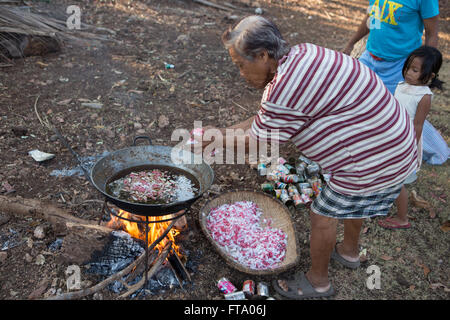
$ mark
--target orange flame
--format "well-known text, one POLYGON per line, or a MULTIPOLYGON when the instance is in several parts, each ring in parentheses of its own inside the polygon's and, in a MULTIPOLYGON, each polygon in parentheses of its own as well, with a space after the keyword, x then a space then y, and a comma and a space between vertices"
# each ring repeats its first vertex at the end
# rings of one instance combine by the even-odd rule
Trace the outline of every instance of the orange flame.
MULTIPOLYGON (((129 212, 119 209, 118 217, 111 215, 111 219, 106 226, 116 229, 121 229, 127 232, 134 238, 146 241, 145 232, 145 228, 143 224, 139 224, 136 222, 129 221, 121 218, 131 219, 136 220, 136 216, 129 213, 129 212)), ((170 219, 172 215, 164 215, 166 216, 152 217, 148 217, 149 221, 148 242, 148 247, 161 236, 171 223, 171 221, 161 222, 153 222, 170 219)), ((173 227, 166 236, 166 237, 157 244, 155 248, 160 252, 169 241, 172 241, 172 247, 180 258, 182 256, 179 245, 176 245, 175 238, 180 232, 173 227)), ((137 217, 144 222, 146 221, 143 217, 137 217)))

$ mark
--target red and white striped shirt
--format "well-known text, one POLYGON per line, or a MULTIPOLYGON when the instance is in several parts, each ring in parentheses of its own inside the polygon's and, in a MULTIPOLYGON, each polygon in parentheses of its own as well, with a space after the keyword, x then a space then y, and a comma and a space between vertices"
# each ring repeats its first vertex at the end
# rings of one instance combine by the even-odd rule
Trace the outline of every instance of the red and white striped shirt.
POLYGON ((417 166, 417 150, 413 125, 406 111, 390 93, 376 74, 357 60, 339 52, 311 44, 301 44, 292 48, 287 56, 279 61, 276 76, 266 87, 261 102, 261 107, 252 125, 251 135, 256 139, 271 140, 270 131, 278 130, 280 143, 286 142, 290 139, 305 156, 315 161, 326 171, 331 173, 330 187, 341 194, 360 195, 378 191, 401 183, 417 166))

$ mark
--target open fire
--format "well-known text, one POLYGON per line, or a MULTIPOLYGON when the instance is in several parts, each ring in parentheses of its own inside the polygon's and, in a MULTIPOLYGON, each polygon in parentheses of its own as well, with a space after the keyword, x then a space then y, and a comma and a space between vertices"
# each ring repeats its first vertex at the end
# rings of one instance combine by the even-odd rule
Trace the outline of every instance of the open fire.
MULTIPOLYGON (((134 222, 125 219, 136 220, 137 216, 121 209, 120 208, 117 216, 111 215, 111 219, 106 226, 116 229, 120 229, 130 234, 133 238, 141 240, 145 242, 146 240, 145 229, 143 224, 146 223, 144 217, 138 217, 143 223, 134 222)), ((167 215, 163 216, 152 216, 148 217, 148 241, 147 246, 149 246, 157 240, 171 224, 171 221, 163 221, 172 218, 172 215, 167 215)), ((172 240, 172 247, 178 257, 183 258, 180 247, 175 241, 176 237, 180 232, 177 228, 173 227, 163 239, 155 247, 160 253, 168 242, 172 240)))
MULTIPOLYGON (((133 238, 141 240, 148 245, 145 247, 144 270, 144 278, 137 284, 148 288, 152 286, 148 281, 154 275, 158 278, 156 274, 162 265, 170 268, 173 276, 181 287, 183 287, 184 280, 191 281, 191 277, 185 266, 187 259, 183 252, 180 245, 175 242, 177 237, 186 225, 186 221, 182 211, 175 214, 170 214, 162 216, 143 216, 134 214, 118 208, 114 209, 105 206, 109 212, 111 219, 106 225, 110 228, 123 231, 133 238)), ((129 292, 135 292, 136 285, 128 286, 129 292)))

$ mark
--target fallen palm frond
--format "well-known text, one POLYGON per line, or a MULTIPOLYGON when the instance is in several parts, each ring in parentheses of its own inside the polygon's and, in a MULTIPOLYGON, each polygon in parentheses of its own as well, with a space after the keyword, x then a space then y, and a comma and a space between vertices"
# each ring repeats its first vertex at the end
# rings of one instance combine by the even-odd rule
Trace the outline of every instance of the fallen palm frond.
MULTIPOLYGON (((42 42, 48 41, 53 43, 54 48, 56 43, 59 47, 65 42, 69 42, 81 44, 92 44, 100 40, 107 40, 106 37, 92 33, 93 30, 100 30, 100 28, 91 27, 85 24, 81 24, 82 28, 70 30, 67 26, 67 21, 55 18, 45 15, 31 12, 30 10, 23 10, 23 8, 2 5, 0 12, 0 57, 2 54, 2 48, 4 52, 3 56, 8 55, 11 57, 25 56, 24 51, 27 43, 30 38, 37 39, 42 42)), ((103 28, 102 31, 114 32, 103 28)))

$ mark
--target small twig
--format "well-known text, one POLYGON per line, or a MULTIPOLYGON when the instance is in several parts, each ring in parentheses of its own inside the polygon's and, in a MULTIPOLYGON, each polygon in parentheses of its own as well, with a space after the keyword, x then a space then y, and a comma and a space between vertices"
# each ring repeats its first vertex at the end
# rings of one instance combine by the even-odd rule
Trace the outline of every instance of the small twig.
POLYGON ((111 283, 121 278, 126 275, 139 263, 145 258, 145 252, 140 256, 132 263, 127 267, 121 271, 111 276, 103 281, 92 287, 82 290, 67 293, 59 295, 49 297, 45 300, 65 300, 78 299, 88 295, 90 295, 101 290, 106 287, 111 283))
POLYGON ((115 36, 118 33, 115 31, 107 28, 101 27, 95 27, 95 29, 101 31, 105 31, 115 36))
MULTIPOLYGON (((140 263, 127 277, 124 281, 129 283, 133 281, 139 274, 143 274, 145 267, 145 263, 140 263)), ((156 250, 152 250, 152 253, 149 255, 148 260, 148 264, 146 265, 152 265, 154 261, 157 257, 158 255, 158 251, 156 250)), ((127 284, 127 288, 128 290, 131 286, 127 284)))
POLYGON ((241 108, 247 112, 249 112, 249 110, 240 105, 232 100, 231 99, 232 103, 241 108))
POLYGON ((177 79, 180 79, 184 77, 184 76, 188 74, 193 70, 190 69, 186 71, 177 77, 179 78, 177 79))
POLYGON ((223 2, 222 4, 227 7, 231 8, 232 9, 238 9, 238 8, 230 3, 226 2, 223 2))
MULTIPOLYGON (((148 277, 152 277, 159 269, 162 264, 166 259, 172 247, 172 243, 170 240, 169 242, 164 248, 161 253, 156 260, 156 261, 153 265, 149 270, 147 275, 148 277)), ((143 278, 137 283, 131 286, 129 290, 118 297, 121 298, 125 298, 129 296, 138 290, 144 285, 146 280, 145 277, 141 277, 143 278)))
POLYGON ((201 4, 207 6, 227 11, 232 11, 232 9, 227 7, 216 4, 206 0, 193 0, 193 2, 201 4))
POLYGON ((40 96, 38 95, 35 101, 34 108, 34 110, 40 123, 44 126, 44 124, 37 110, 37 103, 39 99, 40 96))
POLYGON ((131 287, 131 286, 127 284, 124 280, 118 280, 125 288, 130 289, 131 287))
POLYGON ((156 121, 157 120, 153 120, 153 121, 148 127, 149 131, 150 130, 156 121))
MULTIPOLYGON (((94 286, 83 290, 76 291, 54 296, 49 297, 45 300, 63 300, 78 299, 90 295, 103 289, 113 282, 122 278, 127 275, 131 272, 141 263, 145 261, 146 256, 146 252, 143 252, 137 259, 128 266, 121 271, 112 275, 106 279, 94 286)), ((173 226, 177 219, 174 219, 171 223, 167 228, 163 234, 157 239, 148 247, 148 251, 152 251, 161 240, 166 236, 173 226)), ((96 226, 90 226, 94 228, 96 226)))
POLYGON ((13 115, 15 115, 22 118, 22 119, 26 121, 27 119, 27 117, 14 112, 9 112, 13 115))
POLYGON ((44 122, 39 115, 39 113, 37 109, 37 105, 40 95, 38 95, 35 101, 34 108, 36 114, 38 119, 42 126, 46 127, 47 129, 51 129, 51 126, 47 118, 44 122))
POLYGON ((68 206, 70 207, 74 207, 83 205, 87 203, 96 203, 103 204, 104 202, 105 201, 94 199, 90 200, 86 200, 82 202, 77 204, 73 204, 73 203, 68 206))
POLYGON ((157 74, 161 81, 163 81, 163 83, 169 83, 169 81, 165 79, 158 73, 157 74))

